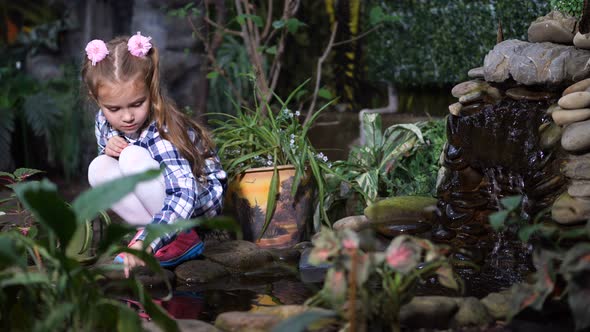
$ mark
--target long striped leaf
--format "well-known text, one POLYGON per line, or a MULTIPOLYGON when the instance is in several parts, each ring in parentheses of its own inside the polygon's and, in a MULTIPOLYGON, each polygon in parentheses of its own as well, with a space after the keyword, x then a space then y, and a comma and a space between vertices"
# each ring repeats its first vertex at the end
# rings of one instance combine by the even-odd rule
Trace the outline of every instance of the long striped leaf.
MULTIPOLYGON (((272 219, 276 206, 277 195, 279 188, 279 178, 278 169, 276 164, 273 171, 273 176, 272 176, 268 195, 265 219, 265 222, 261 231, 260 235, 258 239, 262 238, 272 219)), ((276 158, 276 152, 275 155, 276 158)))

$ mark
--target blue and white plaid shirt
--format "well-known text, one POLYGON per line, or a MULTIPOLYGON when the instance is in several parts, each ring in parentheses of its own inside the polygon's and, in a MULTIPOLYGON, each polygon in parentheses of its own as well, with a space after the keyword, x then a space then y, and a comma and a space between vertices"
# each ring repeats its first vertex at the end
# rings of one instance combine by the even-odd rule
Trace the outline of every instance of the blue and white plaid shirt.
MULTIPOLYGON (((166 188, 166 195, 163 206, 160 212, 153 216, 151 223, 173 223, 179 219, 187 219, 201 216, 212 217, 221 214, 224 191, 227 179, 227 174, 222 168, 219 158, 216 154, 206 159, 202 179, 198 182, 194 176, 189 161, 181 156, 180 152, 170 141, 161 138, 154 121, 135 138, 127 137, 112 127, 101 110, 96 114, 95 130, 99 151, 99 155, 104 153, 107 141, 114 136, 122 136, 131 144, 143 147, 148 150, 153 159, 160 163, 165 165, 164 176, 166 188)), ((154 253, 163 246, 169 243, 176 237, 176 232, 157 239, 150 244, 154 253)), ((137 240, 145 240, 148 233, 144 230, 137 240)), ((191 128, 188 135, 194 143, 195 133, 191 128)))

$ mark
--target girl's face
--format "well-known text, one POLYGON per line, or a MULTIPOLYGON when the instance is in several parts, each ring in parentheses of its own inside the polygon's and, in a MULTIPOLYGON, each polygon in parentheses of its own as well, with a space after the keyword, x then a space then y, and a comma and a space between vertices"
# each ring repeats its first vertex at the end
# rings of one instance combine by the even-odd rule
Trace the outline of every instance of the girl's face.
POLYGON ((102 85, 98 91, 98 103, 111 126, 117 130, 126 134, 131 134, 135 133, 141 128, 149 117, 150 105, 150 97, 149 92, 146 86, 143 82, 136 80, 130 80, 126 82, 102 85))

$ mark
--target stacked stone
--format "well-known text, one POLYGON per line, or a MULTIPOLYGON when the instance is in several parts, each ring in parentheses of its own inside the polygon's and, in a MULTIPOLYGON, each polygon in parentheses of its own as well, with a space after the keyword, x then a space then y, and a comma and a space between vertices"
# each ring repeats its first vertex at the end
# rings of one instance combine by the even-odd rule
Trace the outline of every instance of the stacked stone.
POLYGON ((572 85, 565 89, 556 107, 552 108, 551 115, 555 124, 564 127, 561 139, 561 147, 568 152, 563 164, 562 171, 569 180, 567 190, 557 199, 552 208, 552 216, 554 220, 562 224, 576 224, 590 219, 590 79, 586 79, 572 85))
MULTIPOLYGON (((551 103, 558 102, 548 107, 547 112, 551 120, 538 127, 540 148, 548 154, 556 154, 550 151, 565 151, 559 175, 552 175, 540 184, 543 190, 548 188, 558 194, 561 190, 557 184, 563 182, 564 176, 568 183, 567 190, 556 199, 552 206, 552 217, 558 223, 570 225, 590 219, 590 77, 590 34, 583 35, 575 31, 577 19, 557 11, 553 11, 547 15, 539 18, 531 24, 528 30, 528 41, 510 40, 501 42, 484 58, 484 66, 470 70, 468 75, 472 80, 458 84, 451 90, 452 95, 460 100, 449 106, 449 111, 453 117, 463 117, 475 114, 486 105, 493 105, 504 99, 537 101, 551 103), (557 97, 567 82, 577 82, 564 90, 559 101, 557 97)), ((449 153, 449 142, 443 151, 437 185, 438 189, 451 174, 453 163, 452 157, 449 153)))

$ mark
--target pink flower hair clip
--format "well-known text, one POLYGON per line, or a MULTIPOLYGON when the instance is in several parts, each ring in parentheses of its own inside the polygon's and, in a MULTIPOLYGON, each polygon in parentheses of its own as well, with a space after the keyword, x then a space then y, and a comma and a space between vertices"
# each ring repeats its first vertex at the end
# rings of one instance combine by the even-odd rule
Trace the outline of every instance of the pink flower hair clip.
POLYGON ((109 53, 109 52, 104 41, 97 39, 90 41, 87 45, 85 49, 88 59, 92 62, 92 66, 95 66, 99 62, 103 60, 109 53))
POLYGON ((151 37, 142 36, 140 32, 137 32, 137 34, 130 37, 127 44, 128 50, 133 56, 140 57, 144 57, 149 51, 152 47, 152 44, 150 43, 151 37))

